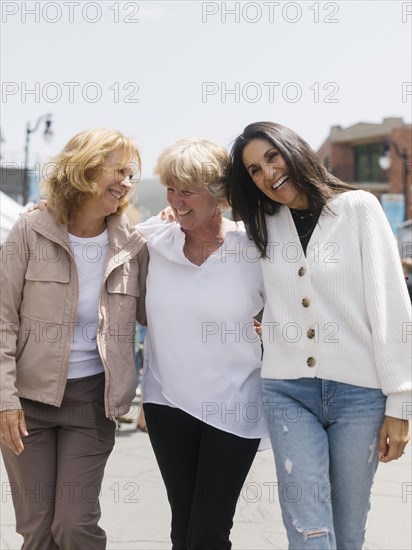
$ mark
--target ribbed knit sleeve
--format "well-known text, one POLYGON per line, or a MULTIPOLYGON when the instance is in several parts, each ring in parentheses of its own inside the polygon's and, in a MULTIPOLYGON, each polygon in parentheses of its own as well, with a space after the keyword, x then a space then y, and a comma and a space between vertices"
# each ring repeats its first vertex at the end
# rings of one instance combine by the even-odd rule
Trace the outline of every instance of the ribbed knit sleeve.
POLYGON ((364 276, 364 289, 367 312, 371 328, 375 363, 382 389, 387 397, 386 415, 401 418, 409 418, 412 411, 411 382, 411 348, 412 336, 411 307, 398 253, 396 241, 385 215, 378 201, 372 194, 366 192, 348 193, 348 207, 357 219, 352 221, 359 226, 361 243, 362 265, 364 276))

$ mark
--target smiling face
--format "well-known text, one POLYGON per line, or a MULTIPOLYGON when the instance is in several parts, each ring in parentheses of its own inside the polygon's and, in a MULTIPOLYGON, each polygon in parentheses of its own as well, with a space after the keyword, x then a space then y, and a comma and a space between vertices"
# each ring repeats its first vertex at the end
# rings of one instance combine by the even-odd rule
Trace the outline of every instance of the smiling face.
POLYGON ((173 210, 176 220, 184 230, 189 231, 197 229, 207 228, 212 222, 217 220, 221 215, 221 210, 216 200, 212 197, 208 191, 195 187, 188 189, 183 189, 176 185, 169 185, 167 188, 167 201, 173 210))
POLYGON ((276 147, 266 140, 257 138, 250 141, 243 149, 242 160, 247 171, 256 186, 269 198, 274 201, 295 209, 305 209, 309 207, 309 203, 306 195, 300 192, 295 183, 291 180, 286 163, 276 147))
POLYGON ((100 191, 99 195, 93 202, 93 208, 105 217, 116 212, 119 206, 120 201, 130 190, 132 186, 132 181, 135 170, 132 162, 124 163, 124 156, 122 152, 117 152, 107 158, 102 166, 96 181, 100 191))

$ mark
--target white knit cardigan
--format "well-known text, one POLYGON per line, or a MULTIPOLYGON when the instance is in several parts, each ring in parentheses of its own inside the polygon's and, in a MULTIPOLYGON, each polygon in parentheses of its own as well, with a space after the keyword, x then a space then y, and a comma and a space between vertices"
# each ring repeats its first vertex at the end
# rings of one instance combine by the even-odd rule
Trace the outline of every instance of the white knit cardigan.
POLYGON ((282 206, 277 214, 267 217, 269 241, 268 250, 269 257, 261 262, 267 299, 263 319, 263 336, 264 352, 262 377, 272 379, 291 379, 315 377, 371 388, 381 388, 387 398, 386 415, 400 418, 410 418, 412 411, 411 386, 411 347, 412 335, 411 308, 395 239, 379 202, 372 194, 361 190, 344 192, 327 202, 333 213, 324 210, 309 241, 305 258, 289 208, 282 206))

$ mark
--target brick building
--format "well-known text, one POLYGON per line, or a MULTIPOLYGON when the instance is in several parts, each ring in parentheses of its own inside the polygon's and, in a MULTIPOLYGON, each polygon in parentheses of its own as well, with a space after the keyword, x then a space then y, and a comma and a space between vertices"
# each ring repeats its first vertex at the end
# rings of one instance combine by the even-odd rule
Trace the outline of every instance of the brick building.
POLYGON ((337 177, 360 188, 373 192, 378 198, 384 193, 396 193, 405 194, 407 219, 412 219, 412 126, 403 122, 402 118, 384 118, 381 124, 361 122, 347 128, 339 126, 333 126, 328 137, 317 152, 321 159, 337 177), (385 145, 390 149, 391 167, 387 170, 382 170, 379 165, 379 159, 385 151, 385 145), (408 159, 406 163, 396 154, 395 145, 397 145, 400 153, 406 151, 408 159))

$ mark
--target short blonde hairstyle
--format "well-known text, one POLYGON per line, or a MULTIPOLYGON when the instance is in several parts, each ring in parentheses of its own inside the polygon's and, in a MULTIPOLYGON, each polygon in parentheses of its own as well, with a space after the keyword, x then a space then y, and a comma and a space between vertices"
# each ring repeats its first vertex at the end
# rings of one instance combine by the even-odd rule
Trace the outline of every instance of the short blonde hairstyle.
MULTIPOLYGON (((48 208, 52 211, 59 223, 69 223, 73 220, 77 210, 85 200, 89 200, 99 196, 101 190, 95 180, 101 172, 104 162, 119 151, 122 155, 121 164, 125 165, 132 162, 136 165, 136 183, 140 175, 141 160, 139 152, 132 138, 125 137, 120 131, 113 129, 102 129, 98 128, 81 132, 72 138, 58 155, 52 159, 52 168, 41 184, 47 200, 48 208)), ((129 204, 125 196, 120 200, 116 214, 121 214, 129 204)))
POLYGON ((409 273, 412 272, 412 258, 410 257, 406 257, 402 259, 402 265, 403 269, 406 269, 409 273))
POLYGON ((226 182, 228 166, 228 154, 225 148, 213 142, 203 139, 190 138, 180 140, 167 148, 160 154, 153 172, 160 177, 160 181, 164 186, 175 185, 184 190, 197 189, 206 190, 218 203, 223 208, 228 208, 226 189, 226 182))

